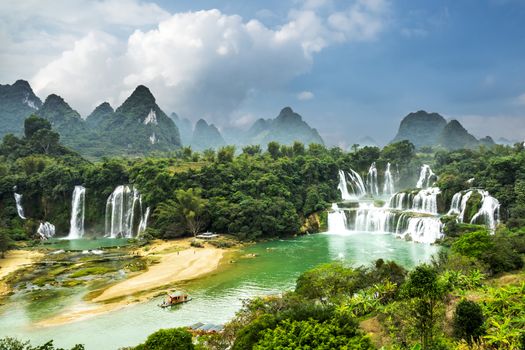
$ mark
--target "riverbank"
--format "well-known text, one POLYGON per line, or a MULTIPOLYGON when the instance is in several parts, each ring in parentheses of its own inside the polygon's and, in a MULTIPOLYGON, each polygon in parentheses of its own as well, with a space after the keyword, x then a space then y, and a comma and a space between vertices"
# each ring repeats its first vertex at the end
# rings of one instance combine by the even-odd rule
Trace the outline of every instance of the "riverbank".
POLYGON ((191 238, 173 241, 155 241, 130 253, 152 261, 147 270, 134 273, 128 278, 115 284, 92 293, 82 303, 70 306, 58 315, 41 321, 36 324, 37 327, 47 327, 61 325, 82 320, 110 312, 148 300, 160 293, 159 289, 164 287, 169 288, 174 284, 198 278, 213 272, 218 268, 225 254, 225 250, 217 248, 211 245, 206 245, 202 248, 194 248, 190 246, 191 238))
POLYGON ((13 273, 20 269, 30 266, 45 255, 40 252, 36 251, 20 250, 13 250, 7 252, 4 259, 0 259, 0 297, 7 295, 11 290, 8 283, 5 281, 8 276, 13 273))

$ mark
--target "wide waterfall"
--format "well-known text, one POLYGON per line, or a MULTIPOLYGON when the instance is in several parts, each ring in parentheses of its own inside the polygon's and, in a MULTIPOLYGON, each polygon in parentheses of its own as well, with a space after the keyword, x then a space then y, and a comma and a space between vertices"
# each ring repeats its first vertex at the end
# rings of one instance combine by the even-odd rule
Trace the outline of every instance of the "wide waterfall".
POLYGON ((420 173, 419 178, 416 185, 417 188, 427 188, 431 186, 435 181, 437 177, 436 176, 433 172, 429 165, 423 164, 420 170, 420 173))
POLYGON ((389 209, 406 210, 419 213, 438 214, 438 196, 441 192, 438 187, 431 187, 408 193, 404 192, 398 192, 391 197, 389 201, 389 209))
POLYGON ((17 212, 19 217, 24 220, 26 219, 24 212, 24 210, 22 204, 22 195, 17 193, 14 193, 14 196, 16 204, 17 212))
MULTIPOLYGON (((363 189, 362 196, 343 195, 346 187, 346 178, 344 172, 340 171, 340 179, 339 186, 344 204, 340 206, 334 203, 328 217, 329 233, 346 234, 354 232, 389 233, 405 239, 423 243, 432 243, 443 237, 443 226, 438 204, 442 194, 438 187, 432 186, 438 178, 427 164, 422 166, 417 184, 418 190, 403 191, 393 194, 393 180, 390 170, 390 164, 387 164, 384 176, 383 195, 390 195, 390 199, 383 202, 370 198, 378 194, 377 170, 374 162, 370 167, 366 180, 366 188, 362 184, 359 175, 354 172, 348 174, 352 184, 352 189, 363 189)), ((469 220, 470 223, 484 224, 493 232, 498 222, 500 204, 494 197, 490 196, 488 192, 480 189, 474 189, 457 193, 453 196, 450 208, 447 215, 457 215, 459 221, 469 220), (467 205, 474 192, 479 194, 479 202, 476 208, 477 212, 470 218, 465 218, 467 205)))
POLYGON ((386 195, 393 195, 395 192, 394 182, 393 177, 391 173, 391 164, 387 162, 387 166, 384 175, 384 179, 383 194, 386 195))
POLYGON ((42 240, 46 240, 52 238, 55 234, 55 226, 52 224, 48 222, 41 222, 37 230, 38 235, 39 235, 42 240))
POLYGON ((367 191, 370 195, 375 196, 379 196, 378 178, 377 173, 376 163, 374 162, 373 162, 370 167, 367 176, 367 191))
POLYGON ((85 204, 85 193, 86 189, 82 186, 75 186, 72 197, 72 204, 70 224, 70 230, 67 239, 79 239, 83 237, 84 233, 85 204))
POLYGON ((132 186, 122 185, 116 188, 108 198, 106 205, 106 236, 113 238, 122 237, 127 238, 131 238, 140 233, 142 228, 145 230, 149 214, 149 207, 143 215, 142 206, 142 201, 141 196, 138 190, 132 186))

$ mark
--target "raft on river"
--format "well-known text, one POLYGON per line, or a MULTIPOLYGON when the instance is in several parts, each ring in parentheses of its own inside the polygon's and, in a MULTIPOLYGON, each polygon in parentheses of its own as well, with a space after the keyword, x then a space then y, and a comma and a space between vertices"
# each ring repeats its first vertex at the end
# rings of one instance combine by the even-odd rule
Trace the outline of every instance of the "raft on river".
POLYGON ((179 291, 172 293, 168 293, 165 300, 159 306, 163 308, 170 307, 179 304, 187 302, 193 299, 187 294, 179 291))

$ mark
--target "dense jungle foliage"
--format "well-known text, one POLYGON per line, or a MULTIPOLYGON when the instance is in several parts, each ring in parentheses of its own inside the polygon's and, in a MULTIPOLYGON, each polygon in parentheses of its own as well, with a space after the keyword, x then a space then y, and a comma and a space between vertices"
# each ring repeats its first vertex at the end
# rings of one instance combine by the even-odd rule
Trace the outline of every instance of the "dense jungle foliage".
POLYGON ((443 190, 441 202, 449 204, 454 193, 472 186, 482 186, 502 202, 501 217, 511 229, 524 225, 525 203, 525 153, 521 144, 511 147, 497 146, 490 148, 481 147, 477 150, 439 151, 434 154, 416 152, 413 145, 406 141, 397 142, 380 149, 376 147, 356 147, 350 152, 315 144, 306 147, 299 142, 287 147, 271 141, 265 151, 259 146, 246 146, 240 151, 229 145, 216 151, 194 152, 189 148, 145 158, 114 158, 91 162, 62 146, 57 135, 46 120, 34 116, 26 120, 24 137, 6 136, 0 146, 0 218, 3 230, 13 239, 31 239, 40 221, 48 221, 56 225, 59 236, 68 233, 72 191, 76 184, 87 187, 85 225, 88 232, 99 234, 104 231, 104 217, 107 198, 118 185, 131 184, 140 190, 145 204, 151 207, 153 212, 147 234, 154 237, 171 238, 207 230, 232 234, 242 239, 254 239, 319 231, 326 222, 322 214, 310 221, 312 214, 320 213, 339 198, 337 170, 352 168, 364 175, 372 162, 376 162, 380 178, 387 162, 392 164, 397 180, 397 188, 413 188, 422 163, 432 164, 439 175, 438 185, 443 190), (23 221, 18 218, 13 194, 15 190, 23 195, 23 204, 28 220, 23 221))

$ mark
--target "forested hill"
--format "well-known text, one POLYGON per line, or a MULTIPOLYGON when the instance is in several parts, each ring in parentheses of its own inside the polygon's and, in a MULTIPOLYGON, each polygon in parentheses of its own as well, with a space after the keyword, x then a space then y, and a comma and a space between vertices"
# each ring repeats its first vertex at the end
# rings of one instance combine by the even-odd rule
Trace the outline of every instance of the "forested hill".
POLYGON ((488 136, 478 140, 465 129, 458 120, 447 121, 444 117, 437 113, 431 113, 421 110, 409 114, 402 119, 397 133, 392 142, 397 142, 403 140, 407 140, 414 144, 419 149, 423 147, 439 147, 450 150, 461 149, 476 149, 479 145, 492 146, 496 143, 488 136))

